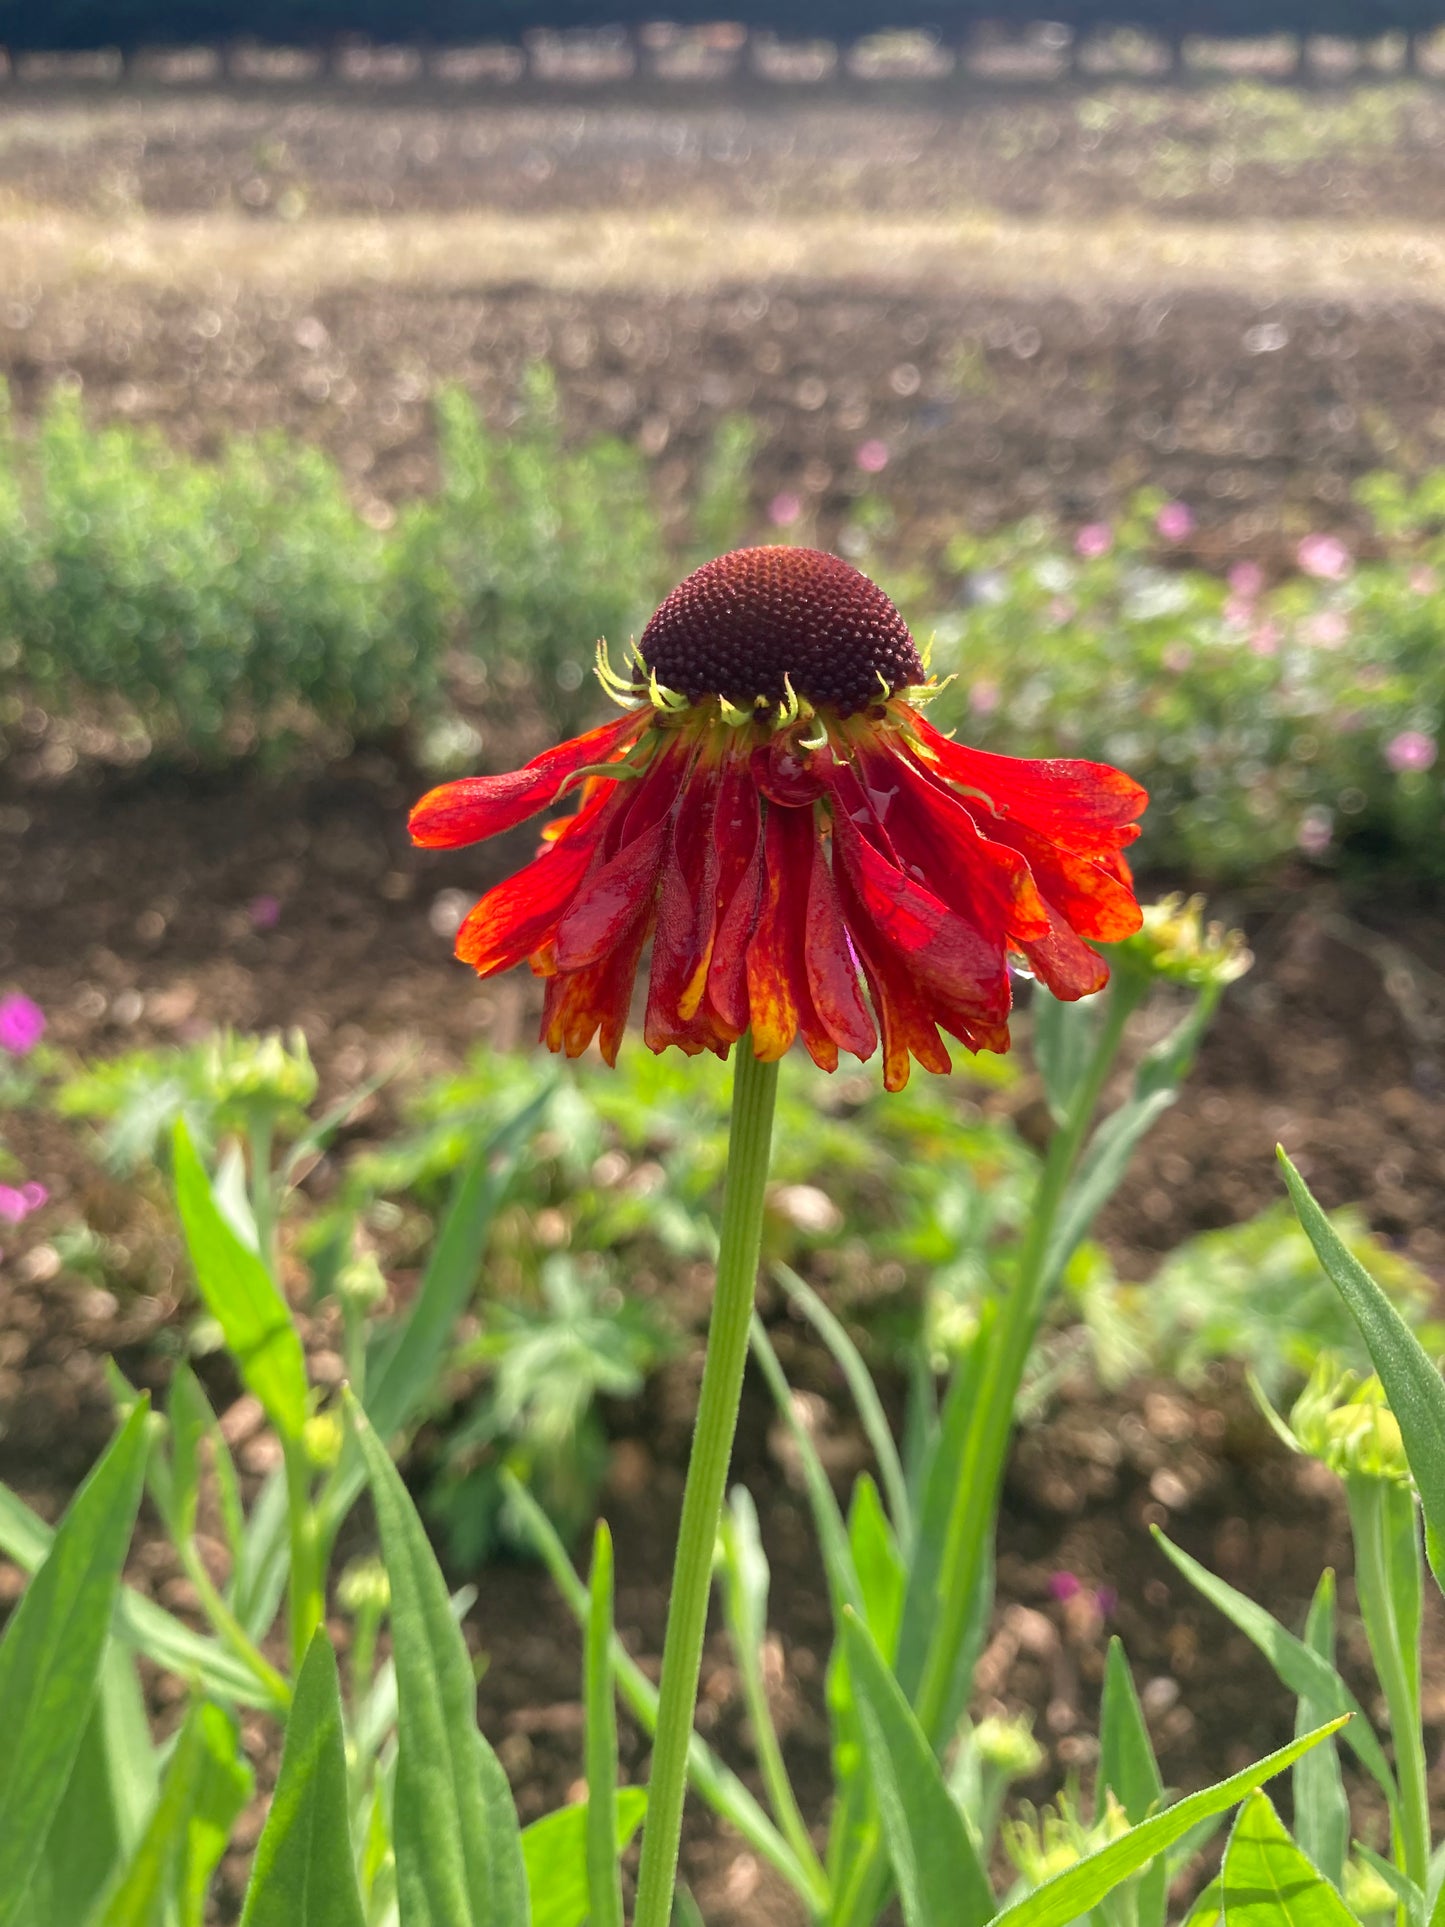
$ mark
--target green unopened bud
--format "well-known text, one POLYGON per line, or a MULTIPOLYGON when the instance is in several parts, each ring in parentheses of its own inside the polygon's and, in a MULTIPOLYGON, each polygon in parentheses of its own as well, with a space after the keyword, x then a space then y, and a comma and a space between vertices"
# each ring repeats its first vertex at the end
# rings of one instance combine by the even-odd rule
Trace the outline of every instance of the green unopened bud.
POLYGON ((979 1721, 973 1729, 972 1742, 979 1757, 1010 1781, 1030 1778, 1044 1764, 1045 1752, 1033 1736, 1030 1720, 1022 1716, 1012 1718, 991 1716, 979 1721))
POLYGON ((340 1268, 336 1280, 336 1292, 345 1307, 363 1314, 376 1309, 386 1299, 388 1287, 374 1252, 363 1251, 340 1268))
POLYGON ((1388 1914, 1393 1915, 1399 1905, 1398 1896, 1381 1874, 1369 1863, 1352 1856, 1344 1866, 1343 1895, 1349 1909, 1359 1919, 1388 1914))
POLYGON ((336 1413, 327 1412, 313 1415, 305 1421, 302 1430, 302 1444, 308 1461, 313 1468, 319 1471, 329 1470, 339 1462, 344 1441, 344 1429, 340 1418, 336 1413))
POLYGON ((387 1570, 378 1557, 368 1556, 351 1562, 343 1571, 337 1584, 337 1601, 342 1611, 353 1617, 370 1615, 378 1618, 388 1610, 390 1603, 390 1585, 387 1570))
POLYGON ((1066 1788, 1059 1796, 1057 1807, 1035 1808, 1023 1802, 1021 1819, 1002 1822, 999 1833, 1007 1854, 1021 1875, 1034 1887, 1042 1884, 1130 1831, 1127 1816, 1111 1790, 1105 1793, 1103 1811, 1087 1826, 1082 1820, 1076 1795, 1066 1788))
POLYGON ((289 1108, 306 1109, 316 1096, 317 1079, 303 1032, 293 1027, 284 1041, 278 1032, 255 1038, 226 1031, 211 1040, 205 1055, 205 1081, 215 1101, 246 1107, 258 1105, 276 1109, 289 1108))
POLYGON ((1355 1373, 1342 1369, 1326 1354, 1318 1359, 1309 1381, 1292 1410, 1290 1425, 1303 1450, 1343 1477, 1354 1475, 1408 1484, 1411 1476, 1399 1424, 1388 1404, 1383 1386, 1375 1375, 1358 1382, 1355 1373))
POLYGON ((1204 923, 1204 898, 1196 895, 1186 900, 1177 892, 1142 908, 1142 929, 1112 949, 1111 954, 1144 970, 1148 975, 1198 988, 1221 988, 1245 974, 1253 960, 1241 931, 1227 931, 1219 921, 1204 923))

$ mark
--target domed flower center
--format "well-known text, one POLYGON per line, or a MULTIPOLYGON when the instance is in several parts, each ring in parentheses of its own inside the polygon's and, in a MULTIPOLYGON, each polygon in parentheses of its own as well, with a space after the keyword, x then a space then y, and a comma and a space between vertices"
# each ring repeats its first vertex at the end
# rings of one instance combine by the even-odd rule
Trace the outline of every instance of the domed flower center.
POLYGON ((782 702, 788 683, 798 697, 849 712, 927 678, 911 633, 890 599, 862 573, 837 557, 815 550, 770 545, 736 551, 705 564, 682 582, 659 607, 640 636, 639 654, 660 685, 696 701, 711 694, 748 707, 759 697, 782 702))

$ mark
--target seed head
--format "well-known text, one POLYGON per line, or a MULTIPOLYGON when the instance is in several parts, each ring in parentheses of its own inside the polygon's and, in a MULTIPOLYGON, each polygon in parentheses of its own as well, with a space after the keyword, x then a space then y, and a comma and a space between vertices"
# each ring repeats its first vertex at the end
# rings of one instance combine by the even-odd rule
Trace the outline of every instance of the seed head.
POLYGON ((749 707, 759 697, 775 703, 785 699, 787 683, 798 697, 848 713, 926 679, 926 671, 906 624, 889 598, 855 567, 823 551, 770 545, 736 551, 709 562, 685 579, 663 602, 642 632, 638 653, 659 684, 695 702, 712 695, 749 707))

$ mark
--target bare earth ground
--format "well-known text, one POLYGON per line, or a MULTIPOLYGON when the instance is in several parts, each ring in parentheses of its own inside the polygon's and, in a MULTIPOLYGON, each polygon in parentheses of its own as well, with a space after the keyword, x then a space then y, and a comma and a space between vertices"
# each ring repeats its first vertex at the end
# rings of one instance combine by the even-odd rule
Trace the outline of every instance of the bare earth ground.
MULTIPOLYGON (((904 550, 1038 507, 1083 521, 1148 479, 1197 505, 1201 559, 1281 555, 1304 528, 1351 522, 1350 484, 1371 466, 1444 460, 1445 97, 1425 83, 1288 89, 1201 82, 1176 91, 1119 85, 854 98, 462 97, 436 89, 14 89, 0 119, 0 361, 26 423, 57 378, 78 378, 95 413, 153 422, 196 449, 236 429, 282 424, 331 448, 361 500, 380 506, 428 486, 435 462, 427 399, 437 380, 463 380, 503 420, 527 359, 555 362, 569 428, 635 437, 671 499, 683 500, 712 423, 743 408, 765 429, 755 502, 798 488, 826 533, 852 512, 863 437, 889 444, 883 487, 904 550)), ((400 830, 414 779, 379 757, 281 787, 82 775, 54 785, 24 743, 0 776, 0 975, 44 1002, 59 1040, 85 1053, 232 1024, 303 1023, 328 1080, 348 1083, 405 1044, 437 1067, 484 1032, 507 1044, 527 1034, 526 986, 471 987, 427 921, 437 890, 483 884, 492 859, 418 859, 400 830), (262 892, 284 904, 276 930, 253 933, 244 906, 262 892)), ((999 1620, 980 1691, 1037 1710, 1052 1775, 1086 1762, 1105 1628, 1048 1598, 1055 1569, 1113 1589, 1170 1781, 1193 1785, 1286 1738, 1290 1711, 1256 1656, 1175 1583, 1146 1536, 1152 1520, 1295 1623, 1323 1560, 1347 1557, 1339 1505, 1307 1469, 1284 1460, 1227 1377, 1203 1400, 1148 1384, 1107 1405, 1079 1386, 1019 1449, 1006 1495, 999 1620)), ((1445 1282, 1445 1071, 1439 906, 1383 900, 1345 906, 1327 889, 1290 880, 1240 905, 1261 961, 1230 998, 1186 1098, 1150 1142, 1104 1230, 1135 1277, 1187 1230, 1246 1216, 1276 1195, 1269 1149, 1282 1136, 1329 1204, 1361 1199, 1372 1222, 1445 1282)), ((159 1384, 177 1288, 140 1275, 112 1299, 54 1273, 47 1237, 79 1207, 123 1224, 134 1207, 37 1122, 14 1145, 57 1195, 0 1289, 0 1474, 53 1514, 106 1434, 100 1354, 159 1384)), ((502 1565, 483 1574, 475 1635, 492 1656, 482 1709, 530 1818, 566 1795, 579 1770, 576 1636, 536 1571, 502 1565)), ((827 1620, 816 1554, 758 1388, 751 1387, 737 1469, 758 1495, 774 1572, 788 1750, 812 1813, 827 1789, 820 1688, 827 1620)), ((692 1386, 679 1366, 611 1419, 621 1621, 639 1653, 657 1653, 692 1386)), ((792 1921, 749 1856, 700 1821, 688 1851, 708 1919, 731 1924, 792 1921)), ((751 1762, 722 1643, 711 1652, 703 1716, 741 1767, 751 1762)), ((839 1386, 782 1323, 794 1379, 842 1413, 839 1386)), ((164 1552, 143 1536, 132 1576, 181 1604, 164 1552)))

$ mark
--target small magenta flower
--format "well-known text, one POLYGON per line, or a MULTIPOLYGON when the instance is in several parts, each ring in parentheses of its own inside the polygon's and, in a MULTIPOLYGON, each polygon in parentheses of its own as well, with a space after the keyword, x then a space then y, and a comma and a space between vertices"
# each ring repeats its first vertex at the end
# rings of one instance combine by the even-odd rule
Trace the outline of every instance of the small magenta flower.
POLYGON ((856 465, 867 474, 876 474, 882 472, 888 465, 890 458, 890 452, 886 443, 879 439, 875 438, 864 441, 856 450, 855 457, 856 465))
POLYGON ((769 522, 776 527, 788 527, 797 523, 802 516, 803 506, 800 496, 795 491, 781 491, 771 499, 767 512, 769 522))
POLYGON ((248 907, 248 917, 253 930, 260 931, 272 929, 278 924, 281 914, 281 905, 279 899, 269 894, 262 894, 253 899, 248 907))
POLYGON ((1319 579, 1335 581, 1344 579, 1351 571, 1353 558, 1350 551, 1338 537, 1322 533, 1311 533, 1301 540, 1295 553, 1299 568, 1306 574, 1319 579))
POLYGON ((1264 571, 1258 563, 1251 560, 1242 560, 1233 564, 1227 572, 1226 581, 1232 594, 1247 602, 1257 598, 1264 588, 1265 580, 1264 571))
POLYGON ((1271 657, 1277 654, 1282 632, 1279 624, 1271 620, 1267 620, 1258 624, 1250 634, 1248 645, 1253 654, 1263 657, 1271 657))
POLYGON ((12 1226, 20 1224, 29 1213, 30 1208, 21 1189, 8 1185, 0 1184, 0 1220, 12 1226))
POLYGON ((1195 532, 1197 524, 1195 515, 1188 505, 1182 501, 1175 500, 1165 503, 1160 509, 1155 519, 1155 528, 1160 537, 1169 542, 1182 542, 1195 532))
POLYGON ((1047 1583, 1048 1592, 1053 1599, 1062 1603, 1076 1596, 1082 1589, 1081 1581, 1072 1571, 1060 1570, 1052 1574, 1047 1583))
POLYGON ((40 1007, 22 993, 12 993, 0 999, 0 1050, 15 1056, 26 1056, 40 1041, 46 1028, 46 1019, 40 1007))
POLYGON ((1111 527, 1105 523, 1092 523, 1080 527, 1075 538, 1075 551, 1082 559, 1089 560, 1098 559, 1109 553, 1113 546, 1114 539, 1111 527))
POLYGON ((1422 731, 1412 729, 1401 732, 1392 739, 1385 748, 1384 755, 1386 764, 1397 773, 1429 771, 1438 757, 1438 742, 1422 731))
POLYGON ((1010 957, 1020 956, 1055 995, 1071 1001, 1103 988, 1110 966, 1092 944, 1119 942, 1142 924, 1123 850, 1135 839, 1146 792, 1126 775, 1101 763, 1023 760, 970 749, 933 729, 920 708, 937 689, 897 608, 873 582, 837 557, 802 547, 768 546, 730 553, 701 567, 668 596, 643 630, 624 679, 599 655, 599 675, 625 714, 510 773, 447 783, 424 797, 411 814, 412 839, 425 848, 455 848, 490 838, 574 797, 576 808, 548 822, 537 860, 484 896, 459 927, 455 953, 485 978, 526 960, 547 985, 541 1032, 549 1047, 579 1056, 598 1034, 604 1059, 615 1062, 647 940, 653 945, 642 1035, 649 1048, 727 1054, 746 1034, 759 1061, 776 1061, 799 1038, 821 1068, 836 1069, 841 1050, 866 1060, 881 1041, 885 1084, 894 1091, 907 1082, 911 1058, 934 1072, 951 1068, 939 1027, 974 1051, 1009 1048, 1010 957))
POLYGON ((1327 808, 1315 807, 1306 811, 1301 819, 1296 835, 1296 845, 1306 856, 1321 856, 1331 847, 1333 840, 1333 815, 1327 808))

